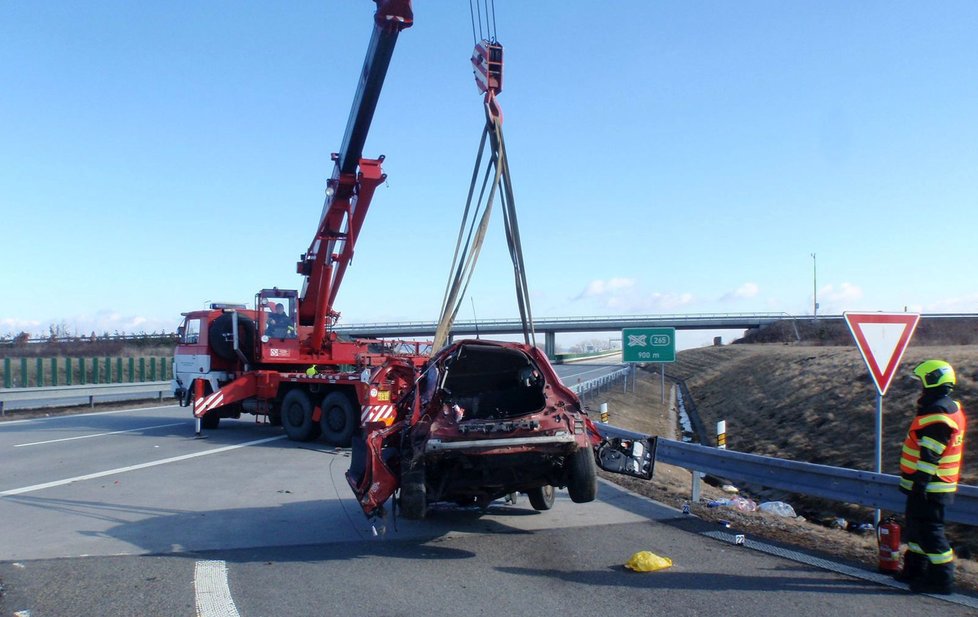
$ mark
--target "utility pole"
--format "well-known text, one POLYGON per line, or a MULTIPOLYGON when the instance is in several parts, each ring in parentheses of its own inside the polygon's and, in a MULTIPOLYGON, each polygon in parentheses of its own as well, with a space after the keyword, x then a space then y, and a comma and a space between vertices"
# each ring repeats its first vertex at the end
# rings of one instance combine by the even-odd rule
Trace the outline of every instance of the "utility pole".
POLYGON ((817 295, 817 267, 816 254, 811 252, 811 256, 813 260, 813 320, 817 320, 817 312, 818 308, 817 295))

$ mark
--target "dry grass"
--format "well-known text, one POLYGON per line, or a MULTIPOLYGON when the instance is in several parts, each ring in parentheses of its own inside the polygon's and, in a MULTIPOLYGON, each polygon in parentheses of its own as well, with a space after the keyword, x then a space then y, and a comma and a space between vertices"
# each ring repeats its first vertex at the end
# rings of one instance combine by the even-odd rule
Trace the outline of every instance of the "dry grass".
MULTIPOLYGON (((712 431, 719 419, 727 420, 728 448, 784 458, 868 470, 874 469, 874 425, 876 390, 855 347, 806 347, 775 344, 711 347, 679 352, 676 364, 667 366, 667 374, 685 379, 706 427, 712 431)), ((694 514, 708 520, 725 519, 747 534, 825 553, 874 568, 878 557, 874 535, 862 536, 812 522, 840 517, 858 521, 869 520, 871 513, 866 509, 789 496, 768 495, 754 500, 783 499, 805 514, 809 521, 787 519, 760 513, 743 514, 728 508, 707 508, 704 503, 691 505, 694 514)), ((959 385, 958 394, 967 411, 976 407, 976 372, 963 367, 978 367, 978 346, 932 348, 911 346, 883 402, 883 471, 896 474, 899 449, 912 415, 919 385, 909 374, 913 365, 929 357, 943 357, 958 368, 959 385)), ((661 402, 659 376, 641 371, 635 393, 610 392, 587 401, 593 410, 602 402, 608 402, 612 425, 673 438, 677 427, 668 405, 661 402)), ((671 506, 680 507, 689 499, 691 478, 687 470, 659 464, 652 482, 638 482, 611 476, 607 477, 671 506)), ((954 544, 978 553, 978 528, 952 525, 947 534, 954 544)), ((959 559, 958 580, 960 587, 978 591, 978 561, 959 559)), ((978 438, 969 439, 965 465, 965 483, 977 485, 978 438)), ((703 495, 706 500, 724 496, 718 488, 703 486, 703 495)))

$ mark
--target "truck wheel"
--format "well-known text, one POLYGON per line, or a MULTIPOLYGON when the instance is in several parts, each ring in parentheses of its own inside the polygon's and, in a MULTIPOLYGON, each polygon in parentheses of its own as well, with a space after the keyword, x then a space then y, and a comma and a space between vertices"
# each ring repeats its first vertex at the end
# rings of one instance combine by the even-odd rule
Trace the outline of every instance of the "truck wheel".
POLYGON ((359 423, 359 417, 351 400, 344 392, 334 391, 325 396, 321 405, 321 415, 319 423, 324 440, 331 445, 345 447, 351 446, 352 437, 359 423))
POLYGON ((400 507, 402 516, 407 519, 416 520, 421 520, 425 518, 427 509, 427 501, 424 466, 411 470, 409 470, 402 474, 400 490, 400 507))
POLYGON ((211 410, 204 415, 201 419, 201 428, 209 430, 217 429, 221 418, 219 414, 216 410, 211 410))
POLYGON ((596 466, 593 452, 591 447, 582 447, 569 457, 569 471, 567 485, 568 493, 572 501, 576 503, 584 503, 593 501, 596 497, 597 487, 597 481, 596 466))
POLYGON ((300 389, 293 389, 286 394, 282 402, 281 411, 282 424, 290 440, 297 441, 308 441, 315 439, 318 427, 312 419, 312 405, 308 394, 300 389))
POLYGON ((272 426, 282 426, 282 420, 281 409, 277 408, 268 413, 268 423, 272 426))
POLYGON ((555 501, 555 490, 553 486, 549 485, 528 490, 527 493, 531 506, 538 511, 546 511, 551 509, 555 501))

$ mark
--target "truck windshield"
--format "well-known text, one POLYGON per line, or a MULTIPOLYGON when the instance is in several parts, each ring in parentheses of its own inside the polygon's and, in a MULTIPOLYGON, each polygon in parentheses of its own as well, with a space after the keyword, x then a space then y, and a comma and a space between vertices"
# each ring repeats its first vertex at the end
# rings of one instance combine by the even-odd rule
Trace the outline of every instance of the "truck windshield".
POLYGON ((191 319, 187 319, 181 333, 181 343, 188 344, 195 344, 198 342, 199 338, 201 319, 199 318, 195 318, 191 319))

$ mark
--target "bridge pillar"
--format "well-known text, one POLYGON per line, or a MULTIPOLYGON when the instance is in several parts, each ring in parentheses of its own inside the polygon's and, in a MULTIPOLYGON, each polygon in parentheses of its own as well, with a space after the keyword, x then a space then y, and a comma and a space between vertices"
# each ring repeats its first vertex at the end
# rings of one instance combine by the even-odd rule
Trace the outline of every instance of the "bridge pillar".
POLYGON ((549 360, 554 361, 556 358, 556 335, 555 331, 544 331, 545 339, 544 350, 549 360))

